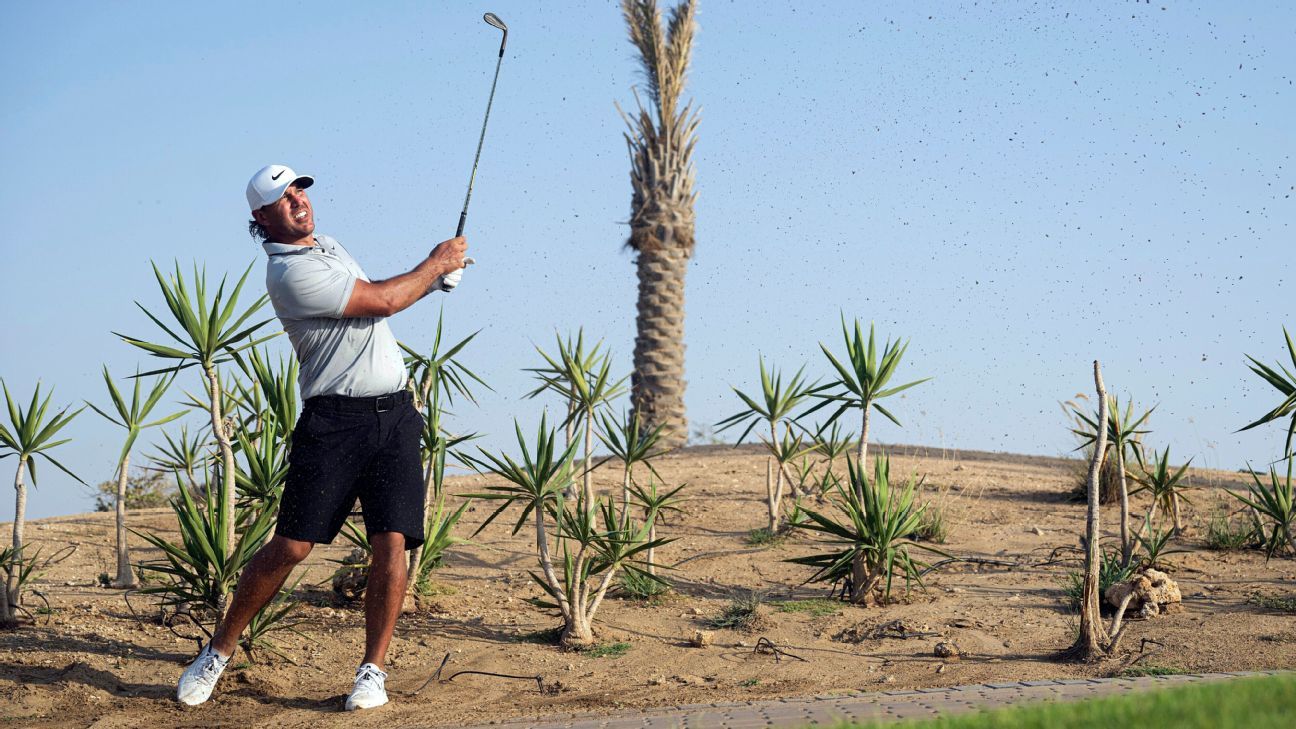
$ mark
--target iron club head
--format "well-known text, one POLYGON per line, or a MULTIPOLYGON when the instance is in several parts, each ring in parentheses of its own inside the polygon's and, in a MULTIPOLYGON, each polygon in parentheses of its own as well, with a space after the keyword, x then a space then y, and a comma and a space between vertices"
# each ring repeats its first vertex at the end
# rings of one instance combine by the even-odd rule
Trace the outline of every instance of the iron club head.
POLYGON ((483 20, 488 24, 502 31, 503 33, 500 50, 501 57, 504 51, 505 45, 507 41, 508 29, 507 25, 495 14, 487 11, 483 16, 483 20))

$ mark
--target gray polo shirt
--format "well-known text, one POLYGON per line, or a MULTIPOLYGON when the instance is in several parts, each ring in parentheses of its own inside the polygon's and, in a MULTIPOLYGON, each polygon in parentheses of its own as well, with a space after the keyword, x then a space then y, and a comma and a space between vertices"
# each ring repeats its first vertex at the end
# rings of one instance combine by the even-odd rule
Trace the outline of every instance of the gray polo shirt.
POLYGON ((316 233, 314 246, 287 245, 268 241, 262 244, 268 256, 266 286, 272 305, 298 357, 300 391, 303 400, 318 395, 375 396, 395 392, 404 387, 407 375, 400 349, 385 319, 381 317, 342 318, 357 279, 369 280, 359 265, 340 243, 328 236, 316 233))

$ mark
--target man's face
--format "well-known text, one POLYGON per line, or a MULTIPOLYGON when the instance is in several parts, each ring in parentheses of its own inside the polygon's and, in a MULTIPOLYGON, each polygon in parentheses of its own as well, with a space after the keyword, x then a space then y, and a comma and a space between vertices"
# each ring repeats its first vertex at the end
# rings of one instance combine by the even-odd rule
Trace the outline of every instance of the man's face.
POLYGON ((315 228, 313 217, 313 211, 305 190, 295 183, 288 188, 280 199, 253 212, 254 219, 268 230, 271 240, 282 243, 293 244, 309 239, 315 228))

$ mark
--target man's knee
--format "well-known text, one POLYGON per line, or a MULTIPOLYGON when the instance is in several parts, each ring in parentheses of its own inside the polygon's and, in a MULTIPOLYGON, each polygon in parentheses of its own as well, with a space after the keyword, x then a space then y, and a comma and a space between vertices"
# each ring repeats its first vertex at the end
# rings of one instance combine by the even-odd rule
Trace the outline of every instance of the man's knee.
POLYGON ((368 535, 375 560, 382 559, 388 559, 403 560, 405 555, 406 543, 404 534, 397 532, 380 532, 368 535))
POLYGON ((275 535, 267 546, 270 557, 276 562, 283 565, 290 565, 294 566, 306 559, 315 545, 311 542, 293 539, 279 535, 275 535))

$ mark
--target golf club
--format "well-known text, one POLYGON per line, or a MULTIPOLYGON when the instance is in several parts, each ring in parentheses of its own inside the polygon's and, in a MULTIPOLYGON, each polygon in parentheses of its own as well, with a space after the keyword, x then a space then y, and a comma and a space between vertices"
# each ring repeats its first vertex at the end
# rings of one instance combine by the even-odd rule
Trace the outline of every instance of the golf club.
POLYGON ((463 235, 468 207, 472 192, 473 183, 481 152, 490 111, 507 40, 508 27, 498 16, 488 11, 482 18, 485 22, 503 32, 497 63, 481 132, 471 173, 464 205, 459 220, 456 237, 463 235))

